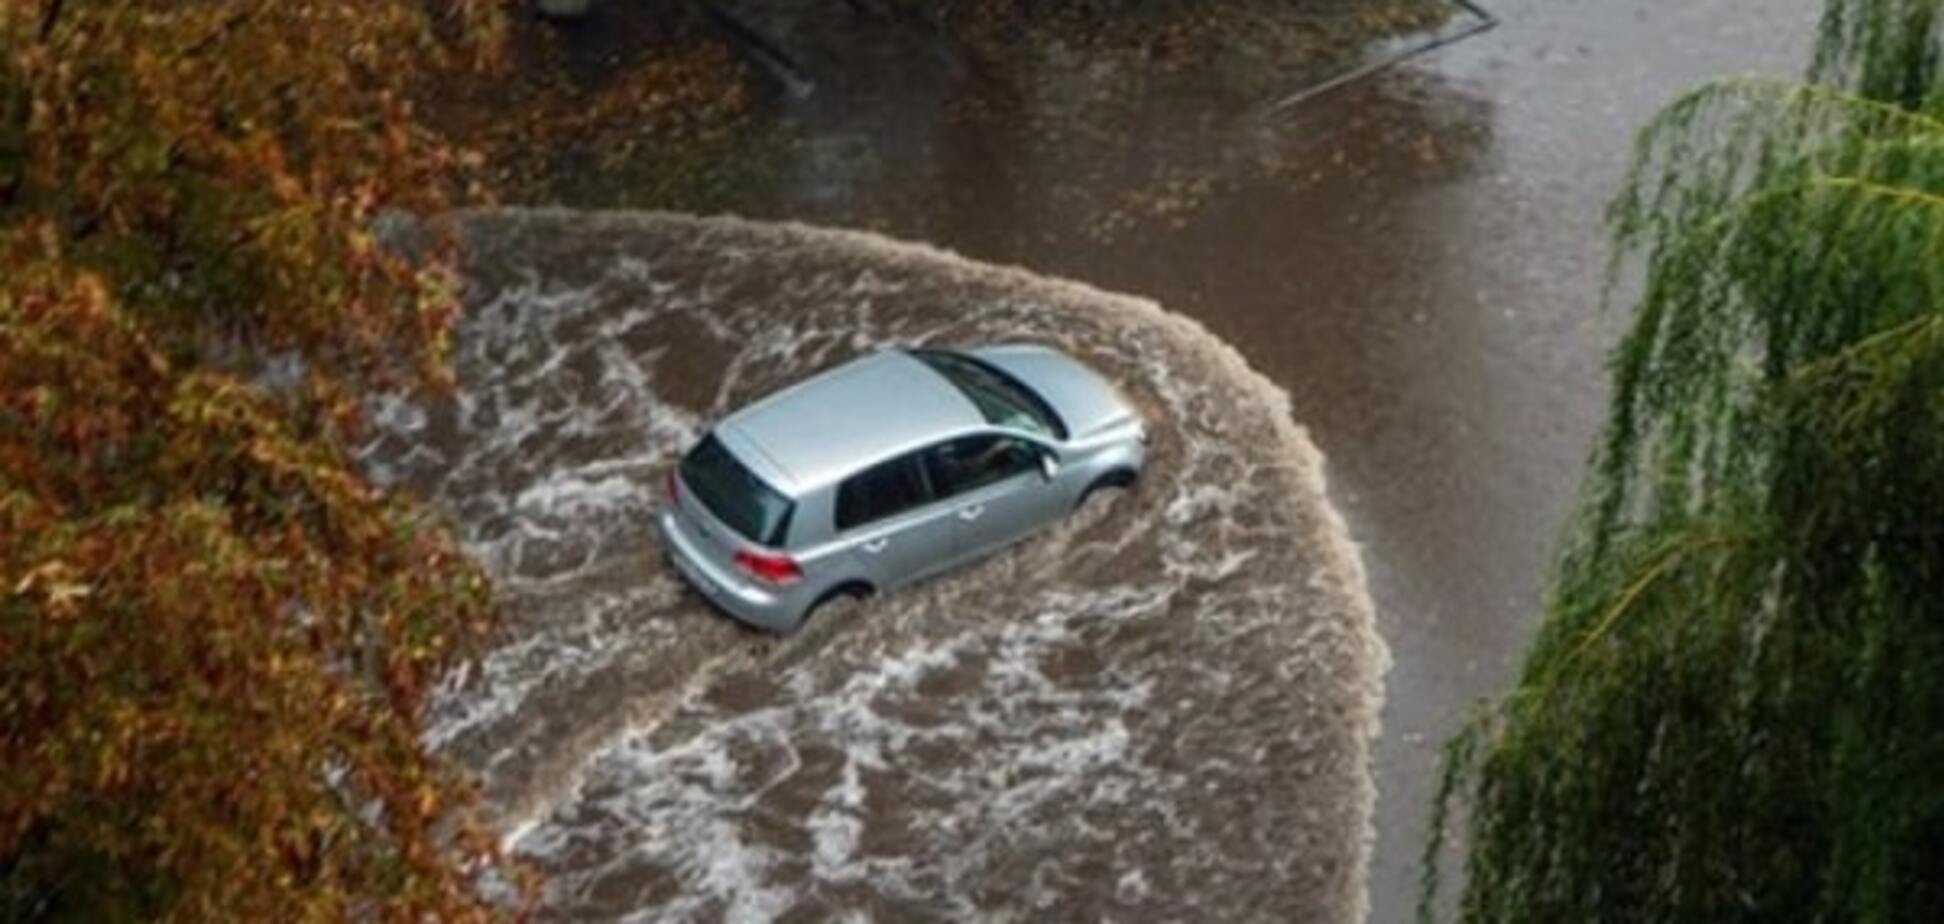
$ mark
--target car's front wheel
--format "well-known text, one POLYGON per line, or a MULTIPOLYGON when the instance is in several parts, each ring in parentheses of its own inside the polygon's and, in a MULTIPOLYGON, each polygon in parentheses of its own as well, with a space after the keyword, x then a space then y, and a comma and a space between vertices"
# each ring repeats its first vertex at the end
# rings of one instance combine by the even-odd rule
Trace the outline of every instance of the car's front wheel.
POLYGON ((1076 510, 1084 507, 1099 492, 1110 490, 1124 490, 1132 487, 1138 481, 1138 474, 1131 470, 1120 469, 1107 473, 1097 478, 1084 490, 1075 504, 1076 510))

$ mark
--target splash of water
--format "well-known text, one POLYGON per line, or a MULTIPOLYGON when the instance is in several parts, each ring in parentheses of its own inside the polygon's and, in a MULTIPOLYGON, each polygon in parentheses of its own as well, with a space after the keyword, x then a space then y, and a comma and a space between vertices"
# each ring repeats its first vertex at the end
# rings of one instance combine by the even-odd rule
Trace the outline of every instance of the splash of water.
POLYGON ((453 515, 466 547, 491 571, 507 617, 502 642, 474 668, 446 679, 427 718, 429 741, 479 772, 513 849, 548 873, 544 915, 579 920, 971 919, 1162 918, 1349 921, 1362 918, 1372 796, 1367 764, 1388 656, 1376 632, 1358 555, 1324 493, 1321 456, 1291 419, 1286 397, 1200 326, 1145 302, 859 233, 668 215, 512 211, 465 215, 471 309, 458 342, 459 395, 435 406, 380 401, 365 461, 374 478, 419 492, 453 515), (711 612, 660 563, 651 522, 659 476, 709 419, 806 374, 885 344, 1055 343, 1108 373, 1144 410, 1155 436, 1144 483, 981 565, 827 618, 787 640, 753 635, 711 612))

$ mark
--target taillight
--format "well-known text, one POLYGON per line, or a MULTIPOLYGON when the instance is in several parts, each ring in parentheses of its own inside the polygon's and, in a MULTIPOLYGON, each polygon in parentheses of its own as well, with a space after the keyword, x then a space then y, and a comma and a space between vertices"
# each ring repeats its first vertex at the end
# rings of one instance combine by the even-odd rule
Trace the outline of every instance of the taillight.
POLYGON ((665 491, 668 502, 672 505, 678 503, 680 498, 679 483, 675 469, 670 469, 666 477, 665 491))
POLYGON ((745 550, 735 552, 734 562, 742 570, 753 577, 771 584, 787 584, 800 578, 803 574, 797 563, 788 556, 767 554, 745 550))

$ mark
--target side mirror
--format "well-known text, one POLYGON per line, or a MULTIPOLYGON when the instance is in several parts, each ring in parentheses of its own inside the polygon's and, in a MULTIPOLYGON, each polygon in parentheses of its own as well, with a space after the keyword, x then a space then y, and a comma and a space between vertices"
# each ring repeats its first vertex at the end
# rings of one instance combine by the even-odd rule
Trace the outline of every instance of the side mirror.
POLYGON ((1041 473, 1046 480, 1050 481, 1059 473, 1060 463, 1052 452, 1042 452, 1039 456, 1039 462, 1041 473))

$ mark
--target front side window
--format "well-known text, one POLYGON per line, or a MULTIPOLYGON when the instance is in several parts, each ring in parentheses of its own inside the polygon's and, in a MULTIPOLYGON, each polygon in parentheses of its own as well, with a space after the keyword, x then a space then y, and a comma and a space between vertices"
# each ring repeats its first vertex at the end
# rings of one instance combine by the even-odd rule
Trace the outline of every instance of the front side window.
POLYGON ((981 434, 952 440, 935 446, 924 454, 927 468, 938 496, 947 497, 975 490, 1033 470, 1038 464, 1038 449, 1024 440, 996 434, 981 434))
POLYGON ((835 524, 840 532, 903 513, 929 501, 930 497, 915 455, 907 455, 872 467, 846 480, 839 486, 836 499, 835 524))
POLYGON ((710 433, 680 463, 682 483, 715 517, 750 541, 774 547, 783 543, 794 504, 755 475, 710 433))

